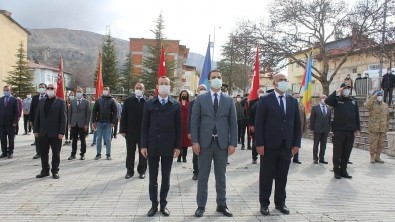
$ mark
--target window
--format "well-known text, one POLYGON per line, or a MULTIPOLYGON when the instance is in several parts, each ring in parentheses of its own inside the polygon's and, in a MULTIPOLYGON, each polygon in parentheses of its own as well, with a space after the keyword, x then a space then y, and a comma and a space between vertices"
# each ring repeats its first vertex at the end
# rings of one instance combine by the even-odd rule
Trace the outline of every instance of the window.
POLYGON ((371 64, 368 66, 368 70, 375 70, 379 69, 379 64, 371 64))
POLYGON ((52 80, 52 76, 50 75, 46 75, 46 77, 45 81, 47 82, 51 82, 52 80))
POLYGON ((357 73, 357 68, 356 68, 352 70, 352 73, 357 73))

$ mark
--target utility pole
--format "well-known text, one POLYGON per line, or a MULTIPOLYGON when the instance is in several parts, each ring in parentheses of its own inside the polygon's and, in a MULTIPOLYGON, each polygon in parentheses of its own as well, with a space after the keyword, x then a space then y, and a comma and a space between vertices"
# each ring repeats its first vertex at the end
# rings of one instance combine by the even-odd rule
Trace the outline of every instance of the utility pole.
POLYGON ((382 76, 382 72, 384 60, 384 56, 385 38, 386 26, 387 8, 387 1, 389 0, 384 0, 384 13, 383 20, 382 37, 381 45, 380 56, 380 60, 379 75, 380 79, 382 76))
POLYGON ((219 29, 222 27, 216 27, 214 26, 213 40, 212 45, 213 50, 211 63, 213 67, 211 68, 214 69, 217 67, 214 67, 214 62, 213 64, 214 60, 215 46, 215 35, 216 37, 215 32, 216 28, 220 28, 219 29))

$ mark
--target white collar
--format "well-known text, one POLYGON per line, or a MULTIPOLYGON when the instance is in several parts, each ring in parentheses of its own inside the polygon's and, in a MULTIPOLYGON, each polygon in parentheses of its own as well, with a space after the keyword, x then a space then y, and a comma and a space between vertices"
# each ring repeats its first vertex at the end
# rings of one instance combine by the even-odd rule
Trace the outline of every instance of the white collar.
POLYGON ((167 96, 163 98, 159 95, 158 94, 158 99, 161 101, 163 99, 167 101, 168 101, 168 96, 167 96))
POLYGON ((281 95, 282 94, 279 94, 275 89, 274 92, 276 96, 277 99, 279 96, 283 96, 284 99, 286 95, 285 93, 281 95))
POLYGON ((213 97, 215 93, 219 96, 221 96, 222 91, 221 90, 217 92, 212 91, 210 88, 211 97, 212 95, 213 97))

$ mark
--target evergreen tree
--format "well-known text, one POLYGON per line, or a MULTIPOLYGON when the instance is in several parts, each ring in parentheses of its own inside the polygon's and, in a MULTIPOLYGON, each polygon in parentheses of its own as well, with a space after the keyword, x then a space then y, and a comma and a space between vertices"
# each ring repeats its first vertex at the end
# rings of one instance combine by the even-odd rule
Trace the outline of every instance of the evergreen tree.
POLYGON ((121 72, 122 82, 122 87, 124 88, 126 96, 127 95, 129 95, 132 89, 134 89, 135 84, 137 83, 137 79, 136 76, 133 75, 133 66, 131 56, 131 52, 129 52, 126 59, 125 58, 125 63, 121 72))
MULTIPOLYGON (((164 21, 161 12, 158 18, 157 17, 155 29, 150 31, 155 35, 156 40, 154 45, 148 45, 148 49, 149 55, 144 57, 142 63, 142 68, 141 79, 145 86, 146 90, 150 93, 154 92, 157 84, 158 69, 159 65, 161 48, 162 43, 165 38, 163 33, 164 27, 164 21)), ((172 89, 174 86, 174 71, 176 68, 175 61, 165 60, 166 66, 166 76, 170 78, 172 85, 172 89)), ((163 45, 166 55, 166 45, 163 45)))
POLYGON ((33 93, 35 92, 35 88, 33 84, 34 78, 33 73, 29 72, 28 63, 26 59, 26 53, 23 47, 23 43, 21 42, 19 46, 20 46, 18 50, 16 55, 17 59, 16 65, 12 66, 14 70, 9 72, 9 76, 7 77, 6 82, 8 85, 12 87, 12 91, 17 95, 21 97, 22 97, 29 93, 33 93))
MULTIPOLYGON (((103 82, 104 86, 106 86, 110 87, 111 92, 115 93, 120 92, 120 77, 118 69, 118 62, 116 52, 115 45, 111 37, 111 36, 110 32, 107 36, 107 37, 102 46, 102 72, 103 82)), ((97 70, 96 70, 94 78, 94 83, 96 83, 97 75, 97 70)))

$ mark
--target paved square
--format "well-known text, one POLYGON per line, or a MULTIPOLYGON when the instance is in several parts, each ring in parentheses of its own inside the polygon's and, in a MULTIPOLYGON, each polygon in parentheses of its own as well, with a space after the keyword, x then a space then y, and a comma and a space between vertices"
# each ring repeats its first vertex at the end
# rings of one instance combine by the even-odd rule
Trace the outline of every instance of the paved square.
POLYGON ((123 179, 126 172, 125 163, 125 140, 120 136, 112 141, 112 161, 103 159, 95 161, 96 147, 90 147, 92 135, 87 138, 88 147, 85 160, 67 160, 72 146, 62 146, 59 181, 48 177, 39 180, 34 177, 41 171, 40 160, 32 160, 35 148, 31 146, 33 136, 18 135, 16 139, 16 147, 13 159, 0 159, 0 221, 395 221, 395 160, 383 154, 384 164, 369 164, 369 152, 364 150, 354 149, 350 160, 355 163, 349 166, 349 173, 353 176, 352 180, 345 179, 335 180, 331 171, 332 144, 328 144, 326 158, 330 163, 326 165, 312 163, 312 140, 303 139, 300 154, 301 165, 291 163, 288 180, 286 204, 291 211, 291 215, 282 215, 270 205, 270 216, 262 217, 259 211, 258 191, 259 165, 251 165, 251 150, 238 150, 229 159, 230 164, 227 169, 227 189, 228 207, 234 213, 234 218, 227 218, 216 212, 214 174, 210 175, 208 204, 204 218, 194 218, 194 212, 197 206, 195 201, 197 185, 192 179, 192 151, 188 151, 188 163, 173 163, 171 182, 168 200, 168 207, 171 213, 170 217, 162 217, 159 213, 151 219, 145 216, 151 205, 148 193, 148 174, 145 180, 138 179, 138 172, 129 180, 123 179))

